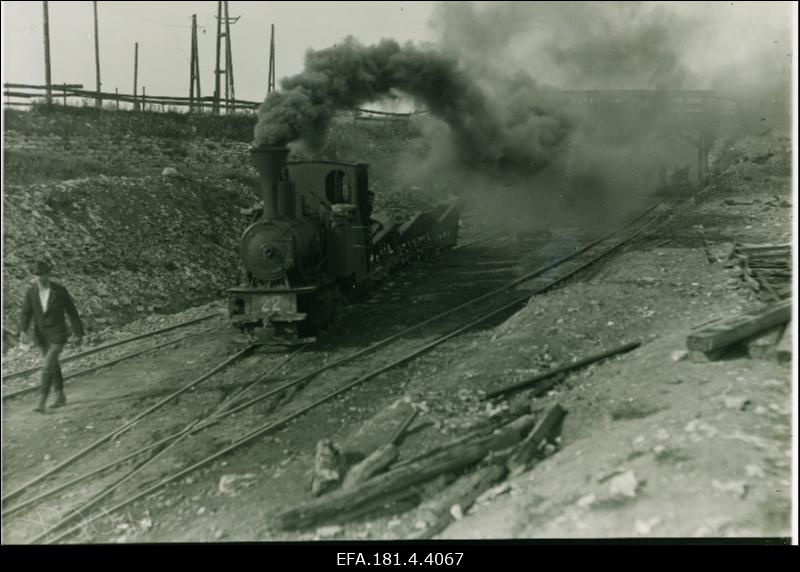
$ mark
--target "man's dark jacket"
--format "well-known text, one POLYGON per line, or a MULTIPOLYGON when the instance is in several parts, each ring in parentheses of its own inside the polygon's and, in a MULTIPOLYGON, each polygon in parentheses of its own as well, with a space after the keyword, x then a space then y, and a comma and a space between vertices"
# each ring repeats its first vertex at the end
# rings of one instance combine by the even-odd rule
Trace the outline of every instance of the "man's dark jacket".
POLYGON ((65 311, 69 316, 74 333, 81 337, 84 333, 83 326, 73 301, 66 288, 60 284, 51 281, 47 310, 43 311, 39 295, 39 288, 37 284, 32 285, 27 291, 23 303, 19 331, 26 332, 33 317, 34 325, 33 338, 35 343, 40 346, 47 344, 65 344, 69 335, 65 319, 65 311))

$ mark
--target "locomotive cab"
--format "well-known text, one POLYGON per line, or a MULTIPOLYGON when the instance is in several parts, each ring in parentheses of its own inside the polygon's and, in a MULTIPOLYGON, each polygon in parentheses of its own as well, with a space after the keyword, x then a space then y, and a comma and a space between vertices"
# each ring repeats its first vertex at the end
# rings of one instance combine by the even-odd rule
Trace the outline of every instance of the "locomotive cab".
POLYGON ((310 162, 296 162, 288 164, 290 176, 300 189, 307 216, 318 216, 325 230, 324 237, 325 269, 330 276, 335 278, 343 293, 350 295, 354 287, 363 282, 369 272, 369 257, 370 219, 372 204, 369 196, 367 164, 324 161, 310 162))

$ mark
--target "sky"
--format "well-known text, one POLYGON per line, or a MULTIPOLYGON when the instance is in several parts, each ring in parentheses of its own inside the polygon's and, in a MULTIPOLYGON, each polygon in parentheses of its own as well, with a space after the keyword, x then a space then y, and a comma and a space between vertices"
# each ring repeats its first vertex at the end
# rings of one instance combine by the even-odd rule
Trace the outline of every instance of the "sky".
MULTIPOLYGON (((302 72, 305 50, 331 47, 351 34, 367 45, 386 37, 419 43, 436 42, 438 34, 429 24, 437 2, 259 2, 229 1, 229 16, 240 18, 231 28, 236 98, 260 102, 266 94, 269 27, 275 23, 277 79, 302 72)), ((207 96, 213 95, 217 2, 123 2, 99 1, 98 8, 102 91, 132 93, 133 85, 134 42, 139 42, 139 92, 143 86, 148 95, 189 96, 191 14, 198 16, 201 94, 207 96)), ((689 50, 692 56, 689 65, 698 77, 721 66, 738 77, 753 75, 752 81, 758 81, 759 66, 747 63, 758 46, 771 39, 770 31, 788 26, 786 19, 792 15, 787 2, 654 2, 668 5, 670 12, 700 15, 706 24, 694 39, 708 41, 689 50)), ((52 83, 77 83, 92 91, 96 88, 92 1, 53 1, 49 3, 52 83)), ((44 84, 42 2, 3 1, 3 82, 44 84)), ((514 45, 529 40, 527 33, 509 39, 509 62, 524 67, 544 83, 555 79, 535 67, 531 54, 521 50, 516 62, 512 56, 514 45)), ((553 23, 536 21, 531 25, 549 27, 553 23)), ((502 17, 500 7, 494 17, 502 17)), ((785 54, 788 48, 777 46, 785 54)))
MULTIPOLYGON (((229 16, 242 16, 230 27, 236 98, 260 102, 266 94, 270 24, 276 24, 276 70, 278 79, 302 71, 304 52, 310 48, 326 48, 352 34, 367 45, 388 36, 401 41, 428 42, 435 38, 427 24, 435 2, 257 2, 229 1, 229 16)), ((133 87, 134 43, 139 42, 139 86, 144 86, 148 95, 188 96, 190 56, 191 16, 197 13, 201 91, 204 96, 213 94, 217 2, 100 2, 98 6, 99 40, 102 91, 132 93, 133 87)), ((92 1, 55 2, 49 4, 52 83, 82 83, 86 89, 96 89, 92 1)), ((3 2, 4 82, 35 84, 44 84, 43 15, 42 2, 3 2)))

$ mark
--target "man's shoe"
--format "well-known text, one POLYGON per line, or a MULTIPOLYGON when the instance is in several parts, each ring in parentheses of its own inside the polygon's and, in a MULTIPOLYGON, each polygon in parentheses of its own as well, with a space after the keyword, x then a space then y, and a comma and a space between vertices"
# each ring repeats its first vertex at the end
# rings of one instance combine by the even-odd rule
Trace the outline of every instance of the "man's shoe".
POLYGON ((66 405, 66 399, 64 395, 65 394, 60 394, 54 404, 53 403, 52 408, 58 408, 63 406, 66 405))
POLYGON ((40 405, 41 406, 38 406, 32 411, 40 413, 45 413, 45 411, 44 407, 40 405))

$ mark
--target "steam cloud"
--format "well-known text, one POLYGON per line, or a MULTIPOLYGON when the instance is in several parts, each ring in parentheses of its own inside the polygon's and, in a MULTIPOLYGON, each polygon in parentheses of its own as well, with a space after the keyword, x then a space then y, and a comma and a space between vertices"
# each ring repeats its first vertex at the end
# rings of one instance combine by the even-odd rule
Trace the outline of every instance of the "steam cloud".
POLYGON ((457 58, 409 44, 403 46, 392 40, 384 40, 373 46, 363 46, 351 37, 342 44, 329 49, 307 52, 304 73, 283 80, 282 89, 269 95, 259 110, 259 120, 255 130, 255 144, 282 145, 301 139, 313 148, 319 148, 324 144, 326 131, 336 111, 353 108, 389 96, 396 91, 409 95, 446 123, 462 161, 490 166, 502 166, 533 172, 550 162, 570 129, 566 118, 533 96, 540 89, 529 78, 517 78, 509 94, 515 105, 498 106, 460 66, 457 58), (513 98, 523 88, 528 91, 525 98, 513 98))
POLYGON ((633 209, 655 186, 661 169, 689 165, 695 170, 697 151, 676 133, 664 94, 668 89, 714 89, 729 97, 788 98, 791 75, 789 3, 525 2, 462 3, 446 2, 437 6, 430 24, 438 35, 436 50, 385 40, 367 47, 350 38, 337 47, 307 53, 304 72, 282 81, 282 90, 269 95, 260 108, 255 144, 282 145, 302 139, 313 151, 324 148, 326 133, 335 113, 403 93, 430 110, 433 117, 420 120, 428 151, 426 157, 408 155, 397 160, 398 181, 407 186, 430 186, 432 181, 446 181, 454 189, 480 188, 491 205, 502 189, 515 196, 508 201, 518 210, 522 197, 533 197, 527 219, 548 220, 543 205, 561 197, 551 211, 580 210, 595 219, 602 205, 611 213, 623 204, 633 209), (588 109, 573 107, 559 90, 596 90, 646 89, 654 92, 648 100, 624 109, 588 109))
MULTIPOLYGON (((520 176, 515 184, 518 189, 563 196, 572 207, 556 206, 553 211, 582 209, 593 219, 604 204, 606 212, 619 212, 623 204, 631 208, 658 186, 660 170, 688 166, 696 174, 696 150, 682 138, 668 105, 666 89, 712 89, 723 95, 759 101, 789 99, 791 74, 790 5, 786 3, 601 2, 511 2, 469 3, 444 2, 439 4, 431 21, 443 53, 456 55, 484 92, 496 105, 509 105, 517 93, 512 86, 526 83, 519 78, 565 90, 651 90, 650 96, 621 106, 571 106, 567 97, 550 97, 561 115, 567 115, 571 130, 557 148, 558 154, 534 177, 520 176)), ((782 128, 776 106, 773 125, 782 128)), ((519 204, 521 193, 517 193, 513 204, 519 204)), ((538 199, 532 211, 543 203, 538 199)))

